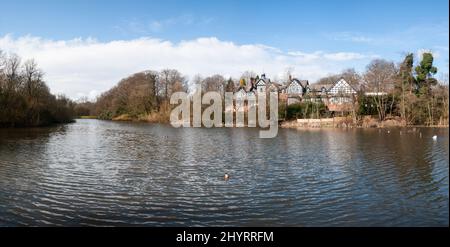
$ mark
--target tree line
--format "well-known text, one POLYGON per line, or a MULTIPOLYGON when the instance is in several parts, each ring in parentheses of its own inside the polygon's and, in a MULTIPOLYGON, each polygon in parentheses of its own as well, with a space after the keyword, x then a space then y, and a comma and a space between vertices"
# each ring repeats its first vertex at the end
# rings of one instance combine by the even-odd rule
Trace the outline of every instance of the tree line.
MULTIPOLYGON (((400 63, 396 63, 383 59, 373 59, 366 67, 365 71, 360 74, 351 68, 334 75, 330 75, 320 79, 316 83, 321 85, 332 84, 341 78, 345 79, 358 93, 355 98, 352 111, 347 113, 353 116, 356 122, 360 122, 363 116, 372 116, 381 121, 393 118, 399 118, 406 125, 449 125, 449 96, 448 73, 439 80, 435 78, 438 70, 433 64, 433 55, 429 53, 423 53, 419 62, 414 61, 414 54, 408 53, 400 63)), ((330 112, 325 110, 320 102, 313 104, 309 102, 304 102, 292 106, 288 106, 287 119, 298 118, 305 118, 330 117, 330 112)))
POLYGON ((49 89, 43 79, 44 74, 33 59, 22 62, 20 57, 14 54, 5 54, 0 49, 0 127, 22 127, 40 126, 58 123, 67 123, 73 121, 75 104, 69 99, 62 95, 56 95, 51 94, 49 89))
MULTIPOLYGON (((75 103, 62 95, 53 96, 43 79, 44 73, 33 60, 22 61, 17 55, 0 53, 0 126, 40 126, 55 123, 66 123, 72 121, 75 116, 95 116, 101 119, 118 120, 137 120, 153 122, 168 122, 172 107, 169 103, 171 94, 178 91, 189 92, 188 78, 176 69, 166 69, 159 71, 150 70, 137 73, 123 79, 114 87, 100 95, 93 103, 85 99, 75 103)), ((400 118, 408 125, 448 125, 449 111, 448 74, 439 80, 435 78, 438 70, 433 64, 433 57, 431 53, 422 54, 420 61, 415 61, 415 57, 411 52, 399 63, 377 58, 370 62, 363 73, 358 73, 354 68, 347 69, 338 74, 326 76, 318 80, 316 84, 332 84, 342 77, 358 91, 352 112, 348 113, 354 116, 355 121, 360 121, 362 117, 370 115, 381 121, 394 117, 400 118), (372 91, 373 95, 366 95, 372 91)), ((201 85, 203 92, 211 91, 228 92, 233 91, 249 82, 252 78, 256 78, 257 74, 251 71, 246 71, 238 78, 227 78, 218 74, 206 77, 198 75, 192 79, 192 83, 201 85)), ((329 117, 333 115, 322 102, 305 101, 299 104, 288 106, 280 102, 280 117, 287 119, 329 117)), ((288 69, 281 81, 287 81, 291 76, 291 69, 288 69)))
MULTIPOLYGON (((433 57, 431 53, 423 53, 420 62, 414 62, 414 55, 411 53, 406 55, 402 62, 396 63, 383 59, 375 59, 370 62, 363 73, 359 73, 353 68, 345 69, 341 73, 327 76, 318 80, 315 84, 333 84, 342 77, 359 92, 355 98, 352 111, 347 113, 354 116, 355 122, 361 121, 362 117, 369 115, 374 117, 381 121, 394 117, 400 118, 408 125, 448 125, 449 113, 448 76, 443 78, 439 82, 435 77, 437 70, 433 65, 433 57), (373 94, 365 94, 369 91, 373 94)), ((95 103, 84 102, 77 105, 76 111, 84 114, 97 115, 100 119, 141 120, 155 122, 168 122, 171 108, 169 103, 170 95, 175 91, 189 91, 187 77, 173 69, 167 69, 160 71, 144 71, 133 75, 120 81, 117 86, 99 96, 95 103)), ((246 71, 238 78, 227 78, 218 74, 206 77, 198 75, 192 79, 192 83, 201 85, 202 91, 232 92, 240 86, 244 85, 257 76, 253 71, 246 71)), ((279 104, 280 117, 285 119, 329 117, 333 115, 322 102, 305 101, 294 105, 279 104)), ((280 81, 287 81, 291 76, 291 69, 287 69, 286 73, 280 81)))
MULTIPOLYGON (((122 80, 115 86, 98 97, 94 103, 85 99, 78 103, 74 110, 79 116, 88 115, 94 115, 101 119, 110 120, 139 120, 153 122, 168 122, 170 117, 170 112, 173 106, 170 105, 170 97, 173 92, 189 92, 188 80, 186 76, 174 69, 165 69, 160 71, 154 71, 150 70, 136 73, 122 80)), ((221 75, 216 74, 205 78, 197 74, 193 79, 194 84, 201 85, 202 92, 217 91, 222 93, 227 92, 233 92, 236 86, 234 80, 230 78, 226 79, 221 75)))
POLYGON ((381 122, 389 117, 397 116, 404 120, 406 125, 448 125, 449 115, 449 104, 448 75, 444 76, 440 81, 435 78, 438 70, 433 64, 434 59, 432 54, 426 52, 421 55, 421 60, 416 63, 414 60, 414 54, 410 53, 406 55, 402 62, 395 64, 393 62, 381 59, 373 60, 367 67, 362 79, 363 83, 361 92, 383 92, 386 94, 381 94, 369 96, 363 95, 359 96, 358 114, 363 115, 375 113, 381 122))
POLYGON ((95 103, 84 101, 76 105, 75 111, 79 115, 85 115, 89 112, 89 115, 94 115, 101 119, 110 120, 138 120, 154 122, 167 122, 170 116, 171 106, 169 105, 171 93, 181 91, 188 92, 188 79, 178 71, 173 69, 166 69, 161 71, 145 71, 134 74, 120 81, 116 86, 99 96, 95 103))

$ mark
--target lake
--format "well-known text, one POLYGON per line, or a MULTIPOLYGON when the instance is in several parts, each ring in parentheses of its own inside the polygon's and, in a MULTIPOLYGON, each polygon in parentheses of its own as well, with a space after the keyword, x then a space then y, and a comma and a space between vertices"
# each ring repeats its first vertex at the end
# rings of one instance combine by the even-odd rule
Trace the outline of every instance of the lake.
POLYGON ((339 129, 320 129, 306 130, 280 129, 277 137, 272 139, 259 139, 259 129, 249 128, 173 128, 169 125, 117 122, 94 120, 77 120, 76 123, 45 128, 19 129, 0 129, 0 226, 263 226, 449 226, 449 128, 421 128, 414 132, 409 129, 339 129), (227 171, 231 179, 224 181, 223 176, 227 171), (437 134, 437 141, 431 138, 437 134))

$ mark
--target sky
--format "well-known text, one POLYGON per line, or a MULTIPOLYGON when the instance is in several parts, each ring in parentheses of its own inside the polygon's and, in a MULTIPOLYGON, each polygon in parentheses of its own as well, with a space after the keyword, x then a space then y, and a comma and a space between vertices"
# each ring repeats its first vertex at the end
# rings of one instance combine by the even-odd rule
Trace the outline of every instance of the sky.
POLYGON ((73 99, 88 97, 92 99, 113 86, 121 79, 139 71, 169 68, 177 69, 191 79, 198 74, 206 76, 218 73, 226 76, 237 77, 247 69, 277 79, 289 68, 296 77, 313 82, 326 75, 338 73, 347 68, 353 68, 362 73, 370 61, 379 58, 400 62, 407 52, 415 52, 417 61, 425 50, 433 52, 438 70, 438 79, 449 72, 449 2, 445 0, 415 1, 324 0, 320 1, 219 0, 213 1, 200 0, 182 1, 167 0, 159 1, 77 0, 59 1, 55 0, 27 1, 21 0, 1 1, 0 19, 0 49, 7 53, 17 53, 23 60, 34 59, 45 72, 45 79, 53 93, 65 94, 73 99))

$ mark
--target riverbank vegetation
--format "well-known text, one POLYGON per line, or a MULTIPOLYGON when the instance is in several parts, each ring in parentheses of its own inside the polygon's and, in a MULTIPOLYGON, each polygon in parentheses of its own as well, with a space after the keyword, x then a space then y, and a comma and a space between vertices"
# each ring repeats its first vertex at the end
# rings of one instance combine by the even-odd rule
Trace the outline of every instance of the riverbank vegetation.
MULTIPOLYGON (((0 126, 40 126, 55 123, 64 123, 71 122, 75 116, 82 118, 96 118, 108 120, 127 121, 168 122, 171 110, 174 106, 169 104, 170 97, 173 92, 189 92, 188 78, 175 69, 166 69, 159 71, 150 70, 137 73, 123 79, 114 87, 102 94, 93 102, 86 99, 79 100, 75 103, 61 95, 53 96, 43 79, 44 74, 33 60, 22 62, 18 56, 0 53, 0 126)), ((308 100, 308 94, 300 103, 288 105, 281 99, 279 103, 279 117, 284 120, 328 118, 338 116, 352 118, 354 126, 379 126, 386 122, 396 122, 401 125, 449 126, 449 107, 448 74, 437 79, 438 68, 433 66, 433 55, 429 53, 422 53, 419 61, 415 61, 415 54, 407 54, 401 63, 396 63, 382 59, 375 59, 368 64, 365 71, 359 73, 354 69, 346 69, 341 73, 324 77, 310 86, 332 84, 340 78, 344 78, 357 91, 350 110, 340 113, 330 111, 322 101, 308 100)), ((189 81, 194 84, 200 84, 203 92, 211 91, 226 92, 235 91, 243 83, 257 77, 256 73, 247 70, 240 78, 226 78, 220 74, 207 77, 196 76, 189 81)), ((286 82, 291 75, 288 70, 284 78, 273 80, 277 82, 286 82)))
POLYGON ((96 115, 99 119, 125 121, 129 121, 168 122, 170 115, 171 107, 169 103, 172 92, 182 91, 187 92, 187 79, 181 73, 176 70, 167 69, 159 72, 155 71, 146 71, 134 74, 120 81, 117 86, 100 95, 95 103, 90 105, 85 101, 82 106, 91 111, 84 113, 84 115, 96 115))
POLYGON ((49 88, 43 80, 43 72, 32 59, 22 63, 21 58, 13 54, 4 54, 0 49, 0 127, 21 127, 42 126, 57 123, 67 123, 73 121, 74 113, 74 103, 69 99, 62 95, 56 95, 51 94, 49 88))
POLYGON ((326 118, 331 117, 332 114, 328 111, 326 105, 322 102, 312 102, 307 101, 303 102, 286 106, 286 104, 279 104, 279 118, 287 120, 302 119, 313 119, 326 118))
MULTIPOLYGON (((381 125, 385 122, 395 122, 399 125, 422 125, 433 126, 440 125, 448 126, 449 112, 448 74, 439 79, 435 79, 438 70, 433 65, 433 57, 431 53, 423 53, 419 62, 414 61, 414 54, 407 54, 402 62, 397 64, 383 59, 376 59, 370 62, 363 73, 359 73, 352 69, 346 69, 341 73, 327 76, 318 80, 315 84, 320 85, 333 84, 340 78, 344 78, 358 92, 355 96, 350 111, 338 113, 340 117, 346 116, 352 118, 354 126, 372 126, 381 125)), ((167 69, 160 71, 146 71, 134 74, 122 80, 113 88, 99 96, 94 104, 87 101, 78 104, 75 108, 78 115, 95 115, 102 119, 126 121, 168 122, 170 111, 173 106, 169 105, 170 94, 179 91, 188 92, 188 79, 177 70, 167 69)), ((284 120, 326 118, 337 116, 338 112, 331 112, 323 102, 305 100, 297 104, 288 105, 280 100, 279 107, 279 117, 284 120)), ((240 78, 227 79, 220 75, 215 75, 207 77, 196 76, 191 81, 196 84, 200 84, 203 92, 216 91, 223 93, 227 91, 235 91, 243 81, 250 81, 250 77, 256 77, 256 73, 249 71, 245 71, 240 78)), ((278 81, 285 81, 290 75, 288 71, 285 78, 278 81)))
MULTIPOLYGON (((358 91, 351 110, 342 115, 351 116, 354 120, 353 126, 366 126, 365 122, 369 121, 371 126, 383 126, 383 122, 403 126, 411 125, 434 126, 449 126, 449 94, 448 75, 443 74, 439 80, 435 78, 438 70, 433 64, 433 57, 431 53, 423 53, 420 61, 415 65, 414 54, 410 53, 406 55, 403 61, 398 64, 382 59, 376 59, 367 65, 365 72, 361 75, 352 69, 348 69, 339 74, 326 77, 319 80, 317 84, 330 84, 343 77, 348 83, 358 91)), ((325 118, 335 115, 324 109, 320 103, 303 102, 287 106, 279 112, 284 112, 287 120, 300 118, 304 119, 311 118, 325 118)))

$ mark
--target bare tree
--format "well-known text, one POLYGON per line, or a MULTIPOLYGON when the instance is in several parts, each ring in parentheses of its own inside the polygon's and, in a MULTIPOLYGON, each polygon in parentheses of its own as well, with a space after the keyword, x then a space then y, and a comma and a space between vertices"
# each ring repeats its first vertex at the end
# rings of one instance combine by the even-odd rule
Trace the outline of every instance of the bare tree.
POLYGON ((0 59, 0 126, 36 126, 59 122, 68 122, 72 120, 73 116, 73 102, 64 97, 57 97, 51 94, 49 89, 43 80, 43 73, 38 67, 36 63, 32 60, 26 61, 22 66, 20 57, 14 54, 6 56, 1 52, 0 59))
POLYGON ((217 75, 210 76, 203 79, 202 84, 202 90, 203 92, 216 91, 221 93, 222 94, 224 93, 225 89, 226 82, 225 78, 221 75, 219 75, 215 74, 217 75))
POLYGON ((6 62, 6 57, 2 50, 0 50, 0 74, 3 74, 5 68, 6 62))
POLYGON ((6 62, 5 75, 6 73, 7 86, 8 90, 10 90, 14 88, 18 88, 20 83, 20 67, 21 61, 20 57, 15 54, 11 54, 8 58, 6 62))
POLYGON ((42 70, 39 69, 36 62, 33 60, 28 60, 24 63, 23 67, 24 81, 24 89, 26 93, 29 97, 32 97, 36 92, 39 89, 40 85, 38 85, 42 82, 43 74, 42 70))
POLYGON ((3 86, 1 83, 3 83, 5 80, 4 75, 5 77, 6 61, 6 57, 2 50, 0 50, 0 91, 1 90, 3 86))
POLYGON ((373 97, 375 105, 376 105, 379 117, 380 120, 384 120, 386 116, 387 107, 387 93, 393 89, 396 72, 395 63, 380 59, 374 59, 367 67, 364 76, 365 87, 372 92, 376 94, 373 97))
POLYGON ((187 81, 185 77, 178 71, 173 69, 165 69, 160 72, 159 79, 159 83, 160 87, 162 90, 162 95, 164 96, 164 100, 168 101, 168 100, 173 91, 175 83, 178 83, 178 85, 182 85, 181 89, 182 88, 186 90, 187 86, 187 81))
POLYGON ((329 75, 325 77, 321 78, 315 82, 317 83, 315 84, 332 84, 339 80, 340 76, 341 75, 336 74, 334 75, 329 75))
POLYGON ((362 78, 360 74, 356 72, 357 71, 353 68, 349 68, 344 70, 343 70, 340 75, 340 77, 341 77, 353 87, 358 90, 359 89, 362 78))

